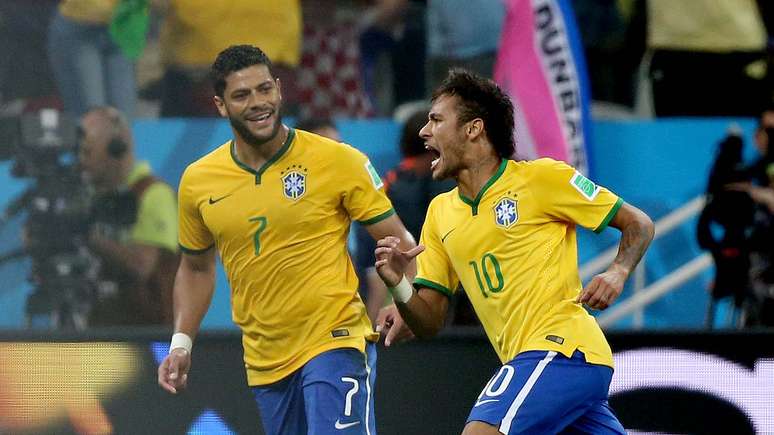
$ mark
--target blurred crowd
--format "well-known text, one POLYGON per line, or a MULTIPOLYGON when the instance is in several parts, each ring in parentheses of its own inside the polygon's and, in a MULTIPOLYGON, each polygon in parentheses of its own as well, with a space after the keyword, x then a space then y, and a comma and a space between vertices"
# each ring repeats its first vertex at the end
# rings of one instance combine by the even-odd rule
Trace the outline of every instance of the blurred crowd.
MULTIPOLYGON (((270 0, 258 2, 243 0, 211 2, 203 0, 7 0, 0 4, 0 54, 14 61, 0 65, 0 113, 11 113, 55 105, 79 117, 91 106, 112 105, 131 117, 215 116, 207 74, 210 60, 224 46, 246 42, 262 47, 276 63, 289 113, 302 117, 357 117, 390 116, 404 105, 424 99, 450 66, 462 66, 490 77, 496 60, 507 2, 500 0, 270 0)), ((599 116, 702 116, 731 115, 754 116, 762 111, 772 98, 772 6, 764 0, 572 0, 588 65, 592 94, 599 116)))
POLYGON ((288 114, 303 117, 354 117, 389 116, 400 104, 423 99, 451 65, 462 65, 491 77, 505 8, 501 1, 333 1, 272 0, 259 2, 240 0, 213 2, 201 0, 10 0, 0 5, 3 39, 1 53, 16 60, 0 70, 0 104, 5 113, 55 105, 77 118, 91 106, 112 105, 131 117, 189 117, 216 116, 207 75, 211 60, 224 47, 245 42, 261 47, 273 60, 282 84, 288 114))

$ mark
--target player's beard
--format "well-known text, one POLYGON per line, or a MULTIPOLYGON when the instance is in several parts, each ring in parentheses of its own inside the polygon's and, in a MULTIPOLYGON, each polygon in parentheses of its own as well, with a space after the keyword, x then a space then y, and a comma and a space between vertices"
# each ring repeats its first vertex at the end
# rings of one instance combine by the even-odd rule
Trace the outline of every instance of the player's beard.
POLYGON ((271 131, 268 135, 259 136, 254 134, 241 119, 229 115, 229 121, 232 127, 246 143, 254 147, 259 147, 265 143, 270 141, 276 137, 279 131, 281 124, 281 117, 279 114, 279 108, 276 109, 277 117, 271 131))

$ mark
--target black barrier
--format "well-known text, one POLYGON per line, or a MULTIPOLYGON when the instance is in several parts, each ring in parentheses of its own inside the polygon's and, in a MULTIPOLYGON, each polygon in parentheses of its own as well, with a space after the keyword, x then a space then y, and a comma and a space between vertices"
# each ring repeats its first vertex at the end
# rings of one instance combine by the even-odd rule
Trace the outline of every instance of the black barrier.
MULTIPOLYGON (((83 433, 154 434, 215 433, 261 434, 259 418, 250 390, 246 386, 239 335, 234 333, 203 333, 197 339, 188 391, 174 397, 164 392, 156 385, 156 366, 168 347, 168 333, 151 330, 130 333, 123 330, 105 330, 85 335, 18 333, 0 333, 0 434, 83 433)), ((611 405, 630 433, 660 433, 725 434, 774 433, 774 331, 742 333, 697 333, 609 334, 617 366, 611 389, 611 405)), ((471 405, 500 364, 481 331, 457 330, 432 340, 408 343, 388 349, 380 348, 376 385, 376 417, 379 434, 460 434, 471 405)))

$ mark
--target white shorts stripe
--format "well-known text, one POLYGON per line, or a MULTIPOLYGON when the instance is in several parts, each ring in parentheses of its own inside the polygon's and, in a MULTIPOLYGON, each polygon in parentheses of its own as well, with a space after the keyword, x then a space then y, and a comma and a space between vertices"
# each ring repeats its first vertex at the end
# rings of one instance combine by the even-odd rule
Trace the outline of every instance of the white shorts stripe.
POLYGON ((549 351, 544 359, 539 362, 524 385, 519 392, 516 398, 509 408, 499 427, 499 431, 504 434, 508 434, 513 421, 519 409, 544 369, 547 365, 558 353, 554 351, 549 351))
POLYGON ((366 399, 365 426, 367 435, 371 435, 370 432, 370 409, 371 389, 370 384, 371 372, 371 368, 368 363, 368 343, 366 343, 365 356, 366 380, 366 387, 367 395, 366 399))

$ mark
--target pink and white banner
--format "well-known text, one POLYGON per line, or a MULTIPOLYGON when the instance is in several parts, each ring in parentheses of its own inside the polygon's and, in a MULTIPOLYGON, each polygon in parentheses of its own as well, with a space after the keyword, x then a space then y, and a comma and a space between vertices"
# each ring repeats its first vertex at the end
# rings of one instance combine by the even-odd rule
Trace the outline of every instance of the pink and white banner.
POLYGON ((510 95, 515 105, 517 157, 527 159, 542 157, 549 157, 569 163, 585 174, 589 174, 589 160, 587 154, 587 142, 590 136, 589 89, 581 43, 569 0, 507 0, 507 13, 495 70, 495 79, 510 95))

